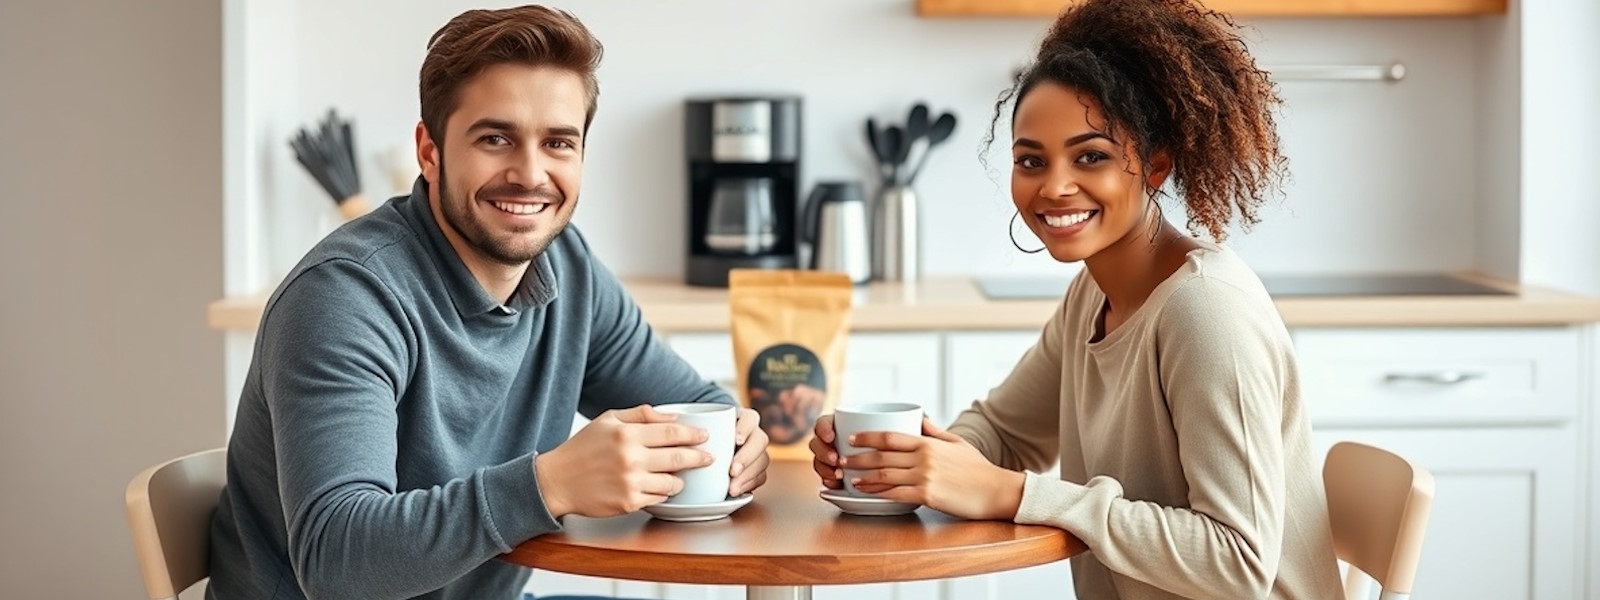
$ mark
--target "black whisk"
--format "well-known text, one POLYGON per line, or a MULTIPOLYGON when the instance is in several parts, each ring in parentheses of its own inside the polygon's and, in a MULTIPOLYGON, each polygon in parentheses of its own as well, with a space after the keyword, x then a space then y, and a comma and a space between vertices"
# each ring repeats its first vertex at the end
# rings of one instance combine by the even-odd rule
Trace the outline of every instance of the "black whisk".
POLYGON ((369 204, 362 194, 359 173, 355 160, 355 153, 350 122, 339 117, 332 108, 314 131, 302 128, 289 143, 298 161, 333 199, 342 215, 348 220, 369 212, 369 204))

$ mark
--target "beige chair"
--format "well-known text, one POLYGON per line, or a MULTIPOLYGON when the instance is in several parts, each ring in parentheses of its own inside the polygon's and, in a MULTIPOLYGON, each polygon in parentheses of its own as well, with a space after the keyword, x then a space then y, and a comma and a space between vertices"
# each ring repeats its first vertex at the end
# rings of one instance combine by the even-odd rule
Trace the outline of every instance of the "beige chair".
POLYGON ((1345 600, 1367 599, 1369 577, 1381 587, 1381 600, 1406 600, 1411 594, 1435 489, 1434 478, 1426 469, 1400 456, 1379 448, 1349 441, 1337 443, 1330 449, 1323 470, 1336 555, 1351 567, 1345 581, 1345 600))
POLYGON ((168 461, 145 470, 133 478, 126 489, 126 508, 135 548, 148 596, 153 600, 176 599, 179 593, 208 576, 209 530, 211 517, 218 503, 225 478, 225 448, 200 452, 168 461))

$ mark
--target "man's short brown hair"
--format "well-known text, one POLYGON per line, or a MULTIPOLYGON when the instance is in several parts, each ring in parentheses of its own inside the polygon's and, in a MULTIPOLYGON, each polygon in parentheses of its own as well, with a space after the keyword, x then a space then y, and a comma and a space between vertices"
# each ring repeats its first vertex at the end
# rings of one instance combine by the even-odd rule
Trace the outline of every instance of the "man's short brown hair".
POLYGON ((458 15, 437 31, 429 41, 427 54, 421 67, 419 89, 422 122, 435 141, 443 137, 448 116, 458 107, 460 88, 488 67, 504 63, 554 67, 574 72, 582 77, 587 91, 587 111, 584 127, 586 133, 596 111, 599 89, 596 75, 603 53, 602 45, 579 20, 567 12, 537 4, 496 10, 471 10, 458 15))

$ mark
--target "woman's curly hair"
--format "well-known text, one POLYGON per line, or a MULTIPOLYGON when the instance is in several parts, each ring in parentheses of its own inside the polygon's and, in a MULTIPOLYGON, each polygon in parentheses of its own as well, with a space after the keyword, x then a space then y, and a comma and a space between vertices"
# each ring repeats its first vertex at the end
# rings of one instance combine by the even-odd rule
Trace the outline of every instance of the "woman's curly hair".
POLYGON ((1258 68, 1230 16, 1202 7, 1194 0, 1089 0, 1063 10, 1047 34, 1034 59, 999 97, 985 146, 993 142, 995 126, 1007 103, 1012 103, 1013 118, 1019 101, 1036 85, 1048 81, 1074 88, 1097 99, 1107 119, 1108 136, 1130 136, 1141 164, 1148 164, 1154 152, 1165 150, 1173 161, 1172 183, 1186 206, 1190 232, 1205 230, 1220 243, 1235 212, 1246 230, 1258 222, 1257 211, 1268 193, 1280 189, 1287 172, 1287 159, 1282 155, 1273 111, 1283 102, 1269 74, 1258 68))

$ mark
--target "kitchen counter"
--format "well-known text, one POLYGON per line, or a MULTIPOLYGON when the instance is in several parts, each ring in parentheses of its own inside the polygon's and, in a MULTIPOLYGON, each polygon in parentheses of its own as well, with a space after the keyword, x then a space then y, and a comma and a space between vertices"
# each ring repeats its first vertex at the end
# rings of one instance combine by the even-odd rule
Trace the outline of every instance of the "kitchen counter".
MULTIPOLYGON (((1464 275, 1459 278, 1503 290, 1509 295, 1407 296, 1403 295, 1279 297, 1274 301, 1289 327, 1530 326, 1600 322, 1600 299, 1529 287, 1521 287, 1474 275, 1464 275)), ((1058 300, 989 300, 969 277, 935 277, 910 285, 877 283, 859 288, 851 328, 862 331, 1037 329, 1048 319, 1058 300)), ((729 319, 726 289, 689 287, 674 278, 637 278, 624 281, 654 329, 665 333, 726 331, 729 319)), ((211 303, 206 313, 212 329, 231 331, 253 331, 259 322, 263 304, 270 291, 254 295, 224 298, 211 303)))

